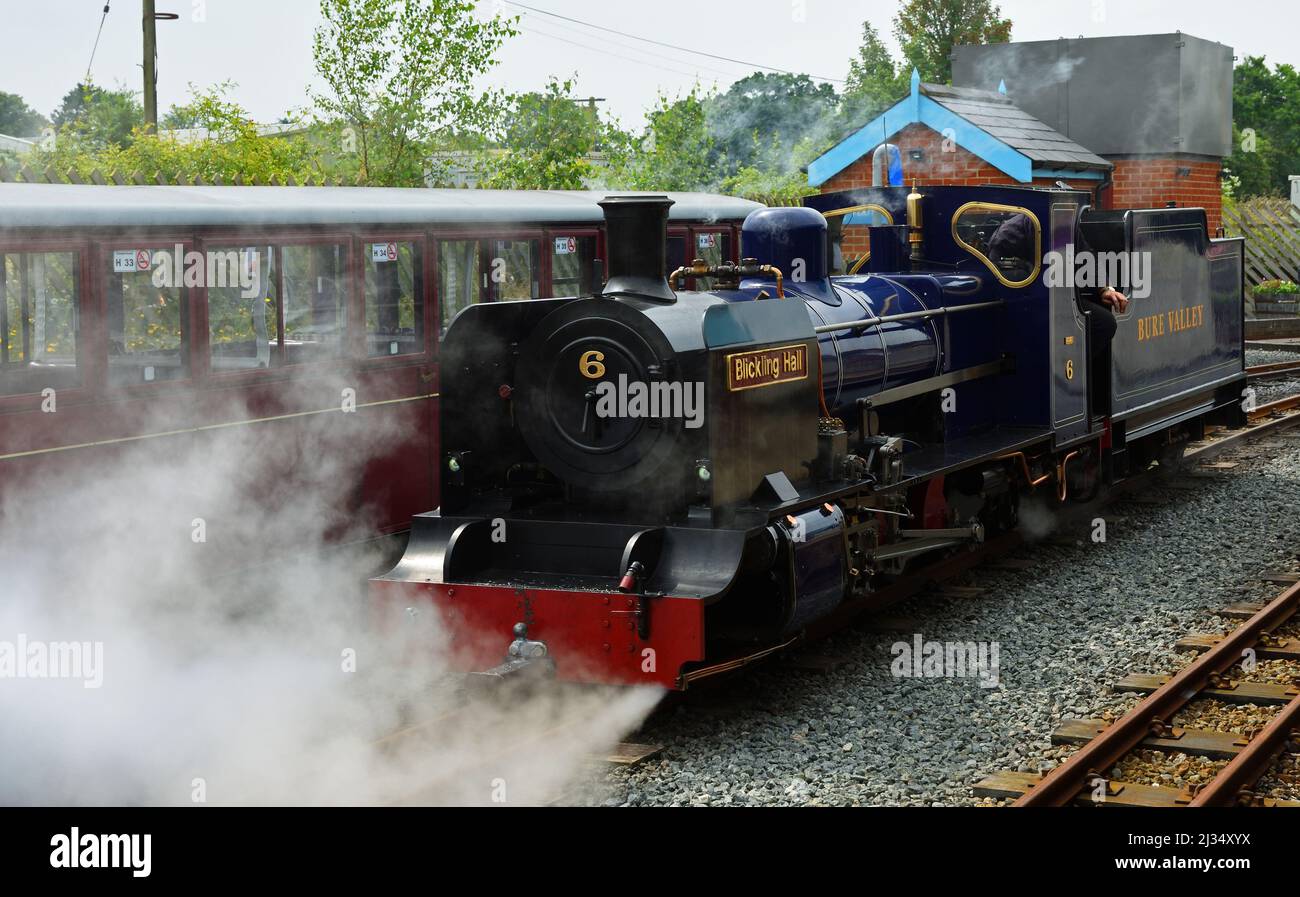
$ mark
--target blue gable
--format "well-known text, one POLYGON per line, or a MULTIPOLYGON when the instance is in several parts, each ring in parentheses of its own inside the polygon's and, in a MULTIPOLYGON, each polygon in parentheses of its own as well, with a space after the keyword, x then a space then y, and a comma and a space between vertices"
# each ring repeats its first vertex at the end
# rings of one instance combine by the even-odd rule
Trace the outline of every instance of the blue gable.
POLYGON ((878 117, 809 164, 808 177, 810 186, 820 186, 910 124, 920 123, 941 134, 950 130, 955 143, 1020 182, 1027 183, 1033 180, 1033 165, 1029 157, 921 93, 919 76, 914 70, 910 94, 878 117))

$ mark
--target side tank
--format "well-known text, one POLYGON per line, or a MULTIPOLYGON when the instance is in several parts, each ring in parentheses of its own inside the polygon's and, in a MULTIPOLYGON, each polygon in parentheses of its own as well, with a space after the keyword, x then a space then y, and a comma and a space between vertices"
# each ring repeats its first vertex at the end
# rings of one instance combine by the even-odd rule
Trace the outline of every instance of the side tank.
MULTIPOLYGON (((775 266, 784 273, 786 297, 804 300, 814 327, 925 310, 942 305, 945 288, 936 278, 925 276, 888 277, 876 274, 829 278, 826 219, 814 209, 799 207, 759 209, 745 219, 742 232, 742 256, 775 266)), ((896 386, 935 376, 943 370, 944 360, 938 326, 933 320, 917 320, 881 324, 857 331, 842 331, 820 334, 822 385, 828 408, 839 417, 847 414, 857 400, 896 386)), ((731 301, 752 300, 761 288, 773 293, 772 281, 746 278, 740 285, 740 291, 726 296, 731 301)))

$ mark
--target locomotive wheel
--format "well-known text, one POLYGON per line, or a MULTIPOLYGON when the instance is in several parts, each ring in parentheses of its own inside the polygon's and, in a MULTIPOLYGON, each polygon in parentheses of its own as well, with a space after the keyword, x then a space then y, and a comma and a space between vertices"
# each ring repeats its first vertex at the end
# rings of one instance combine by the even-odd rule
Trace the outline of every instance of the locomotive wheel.
POLYGON ((1174 476, 1185 468, 1186 441, 1181 439, 1170 443, 1161 448, 1158 458, 1159 473, 1163 476, 1174 476))

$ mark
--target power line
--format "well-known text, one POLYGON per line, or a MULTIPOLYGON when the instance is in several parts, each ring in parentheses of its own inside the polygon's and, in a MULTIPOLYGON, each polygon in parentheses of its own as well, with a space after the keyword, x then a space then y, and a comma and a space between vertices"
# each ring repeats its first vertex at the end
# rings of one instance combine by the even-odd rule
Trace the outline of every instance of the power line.
MULTIPOLYGON (((656 40, 586 22, 578 19, 547 11, 509 0, 503 0, 507 5, 581 25, 597 30, 644 42, 662 47, 731 63, 788 75, 806 74, 732 58, 670 44, 656 40)), ((845 84, 845 79, 808 75, 816 80, 845 84)))
POLYGON ((99 41, 102 34, 102 30, 108 13, 110 9, 110 3, 106 2, 103 8, 103 11, 90 57, 87 68, 84 83, 89 84, 91 76, 91 70, 99 41))
POLYGON ((524 32, 545 37, 594 52, 612 56, 623 61, 642 65, 662 71, 693 78, 699 79, 699 72, 689 72, 617 53, 575 41, 544 31, 539 30, 533 25, 524 32))
MULTIPOLYGON (((661 54, 654 60, 655 64, 669 63, 675 65, 689 66, 697 70, 713 73, 729 79, 740 77, 736 72, 701 64, 688 59, 681 59, 661 54)), ((584 39, 600 38, 599 36, 559 22, 547 22, 548 27, 555 27, 584 39)), ((649 52, 645 49, 628 44, 606 39, 608 46, 622 48, 630 52, 645 54, 649 52)), ((599 52, 609 51, 592 48, 599 52)))

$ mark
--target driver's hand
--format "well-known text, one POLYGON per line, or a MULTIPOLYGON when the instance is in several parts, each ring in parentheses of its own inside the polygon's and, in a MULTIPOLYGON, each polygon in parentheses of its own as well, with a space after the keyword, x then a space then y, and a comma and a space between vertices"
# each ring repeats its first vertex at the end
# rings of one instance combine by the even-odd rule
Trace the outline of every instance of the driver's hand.
POLYGON ((1103 305, 1107 305, 1113 308, 1117 314, 1123 314, 1127 309, 1129 304, 1129 300, 1122 292, 1112 289, 1103 291, 1100 298, 1103 305))

